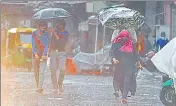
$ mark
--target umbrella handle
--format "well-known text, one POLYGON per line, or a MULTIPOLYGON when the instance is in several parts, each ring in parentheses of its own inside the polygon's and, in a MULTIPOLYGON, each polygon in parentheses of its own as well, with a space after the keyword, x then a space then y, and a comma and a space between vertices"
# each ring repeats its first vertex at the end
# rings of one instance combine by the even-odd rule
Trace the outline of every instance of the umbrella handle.
POLYGON ((54 29, 54 18, 52 21, 52 26, 54 29))

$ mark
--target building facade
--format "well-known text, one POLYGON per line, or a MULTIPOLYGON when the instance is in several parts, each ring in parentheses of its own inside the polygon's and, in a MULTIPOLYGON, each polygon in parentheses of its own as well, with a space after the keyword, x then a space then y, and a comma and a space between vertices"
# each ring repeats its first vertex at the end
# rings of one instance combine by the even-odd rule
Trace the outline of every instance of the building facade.
POLYGON ((172 3, 171 6, 171 23, 172 21, 171 25, 171 29, 172 37, 176 37, 176 2, 174 3, 172 3))
POLYGON ((10 28, 15 27, 19 27, 21 22, 23 21, 21 20, 24 20, 23 23, 26 24, 27 27, 30 27, 30 23, 28 23, 31 19, 31 18, 34 13, 31 7, 26 6, 27 3, 1 3, 1 10, 2 14, 0 15, 2 15, 2 19, 3 19, 9 22, 10 23, 9 26, 10 28))
POLYGON ((154 30, 152 31, 157 33, 153 33, 158 37, 159 37, 161 32, 164 31, 165 31, 168 38, 171 39, 176 36, 175 33, 175 29, 176 31, 175 26, 176 26, 175 23, 175 5, 173 1, 167 0, 169 1, 146 1, 146 9, 145 16, 147 19, 147 24, 152 28, 150 29, 154 30))

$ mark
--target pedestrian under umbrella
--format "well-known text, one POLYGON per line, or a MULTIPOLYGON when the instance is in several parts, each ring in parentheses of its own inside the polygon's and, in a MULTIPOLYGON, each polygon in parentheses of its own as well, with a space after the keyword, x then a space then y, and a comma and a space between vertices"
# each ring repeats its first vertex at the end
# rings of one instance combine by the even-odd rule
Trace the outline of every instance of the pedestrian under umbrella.
POLYGON ((68 12, 65 10, 61 8, 46 8, 48 9, 43 9, 34 14, 34 16, 32 18, 36 20, 43 20, 46 19, 44 20, 50 19, 65 18, 70 16, 69 12, 68 12))
MULTIPOLYGON (((138 60, 139 60, 135 45, 136 44, 133 44, 132 40, 128 31, 124 30, 122 30, 118 35, 112 42, 112 49, 111 47, 112 52, 111 57, 112 55, 112 61, 115 66, 115 71, 114 80, 118 80, 116 84, 118 86, 117 90, 121 90, 119 89, 123 88, 122 95, 122 99, 121 101, 124 105, 124 103, 127 103, 127 96, 129 91, 131 91, 131 94, 134 95, 135 95, 136 89, 136 74, 138 70, 138 68, 136 67, 142 68, 138 60), (136 66, 136 62, 137 64, 139 66, 136 66)), ((117 91, 116 91, 117 93, 119 92, 117 91)))

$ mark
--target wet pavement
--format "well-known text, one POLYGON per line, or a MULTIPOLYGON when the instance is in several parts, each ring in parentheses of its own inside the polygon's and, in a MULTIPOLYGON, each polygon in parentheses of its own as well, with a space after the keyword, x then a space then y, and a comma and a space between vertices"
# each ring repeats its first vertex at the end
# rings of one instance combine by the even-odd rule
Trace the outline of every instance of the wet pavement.
MULTIPOLYGON (((93 76, 85 75, 66 75, 64 82, 64 93, 62 94, 53 94, 52 91, 52 86, 50 78, 50 73, 48 70, 45 74, 44 94, 39 94, 35 92, 35 86, 33 72, 25 72, 19 71, 17 72, 13 71, 9 71, 3 70, 1 73, 2 78, 1 83, 1 106, 125 106, 127 105, 122 105, 119 100, 115 99, 113 95, 112 77, 93 76)), ((131 98, 129 98, 129 101, 128 106, 163 106, 159 99, 159 94, 161 87, 160 88, 161 80, 160 75, 157 74, 153 75, 150 74, 145 72, 143 72, 138 75, 137 81, 138 85, 137 91, 135 96, 131 98)))

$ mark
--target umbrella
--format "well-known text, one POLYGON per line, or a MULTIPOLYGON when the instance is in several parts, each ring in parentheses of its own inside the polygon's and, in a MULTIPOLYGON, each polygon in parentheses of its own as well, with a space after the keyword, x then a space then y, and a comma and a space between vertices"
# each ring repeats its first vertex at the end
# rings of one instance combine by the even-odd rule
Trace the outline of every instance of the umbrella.
POLYGON ((91 25, 96 25, 97 24, 97 20, 98 20, 98 24, 101 24, 100 21, 99 21, 97 16, 93 15, 89 17, 87 23, 91 25))
POLYGON ((69 12, 68 12, 65 10, 61 8, 46 8, 48 9, 43 9, 37 12, 32 18, 35 19, 50 19, 61 18, 65 18, 70 16, 69 12))
POLYGON ((145 20, 144 16, 143 16, 137 11, 123 7, 114 7, 100 11, 98 16, 101 23, 106 26, 114 29, 139 29, 137 28, 141 27, 145 20))

